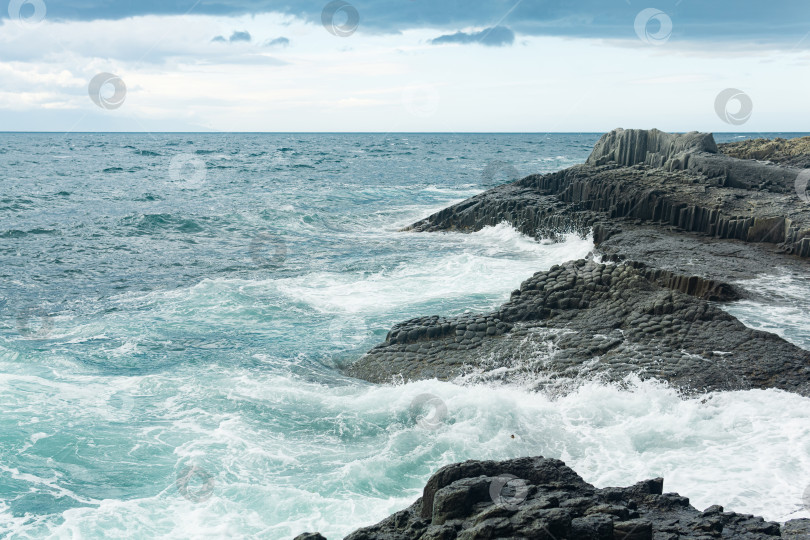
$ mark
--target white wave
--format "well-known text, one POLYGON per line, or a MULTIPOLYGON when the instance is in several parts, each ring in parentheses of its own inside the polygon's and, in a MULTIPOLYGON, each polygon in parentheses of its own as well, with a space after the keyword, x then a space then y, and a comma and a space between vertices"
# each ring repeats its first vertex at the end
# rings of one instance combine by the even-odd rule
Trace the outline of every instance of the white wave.
POLYGON ((752 280, 739 281, 735 283, 745 289, 761 295, 762 299, 740 301, 720 306, 747 326, 776 334, 802 348, 810 349, 810 327, 807 316, 810 311, 810 277, 803 275, 797 275, 785 272, 773 275, 764 275, 752 280))
POLYGON ((513 289, 536 272, 568 260, 585 257, 594 248, 592 239, 569 235, 564 242, 548 244, 537 242, 521 234, 504 223, 472 234, 446 233, 438 236, 436 250, 441 250, 444 246, 458 248, 444 255, 434 255, 429 261, 417 257, 390 270, 371 274, 363 273, 352 274, 332 272, 319 272, 277 282, 280 293, 296 301, 305 303, 322 312, 333 313, 375 313, 384 312, 410 305, 474 295, 485 295, 497 298, 492 303, 492 307, 505 300, 513 289))
POLYGON ((483 192, 483 190, 475 188, 472 184, 467 184, 465 185, 459 185, 452 188, 444 187, 444 188, 433 185, 426 187, 423 191, 427 192, 444 194, 456 197, 461 196, 470 197, 483 192))
POLYGON ((233 367, 226 364, 201 371, 192 366, 173 372, 137 378, 111 378, 108 383, 78 377, 58 384, 29 377, 7 378, 2 388, 7 419, 30 417, 27 395, 35 391, 42 403, 58 402, 31 432, 36 445, 48 443, 41 433, 56 433, 67 424, 79 435, 96 439, 98 444, 84 447, 83 458, 103 457, 112 445, 125 449, 118 467, 130 475, 148 475, 149 482, 131 497, 123 484, 121 500, 98 500, 93 487, 72 481, 70 492, 63 476, 27 478, 6 467, 0 473, 82 502, 82 506, 32 522, 19 520, 0 507, 0 529, 37 537, 92 537, 116 528, 130 537, 188 538, 214 536, 287 538, 310 529, 334 538, 379 520, 415 501, 428 477, 444 464, 470 459, 503 459, 532 455, 560 458, 595 486, 624 485, 663 475, 666 491, 678 491, 700 509, 713 504, 779 521, 810 515, 800 500, 810 478, 810 399, 778 391, 723 392, 686 400, 661 383, 632 381, 627 387, 590 383, 559 399, 509 386, 460 385, 436 380, 390 386, 315 383, 270 372, 233 367), (190 463, 205 469, 213 479, 210 497, 197 503, 182 496, 176 484, 176 472, 190 463), (424 394, 435 396, 444 406, 428 425, 411 414, 414 398, 424 394), (104 425, 124 419, 137 428, 105 435, 104 425), (113 398, 119 391, 136 397, 133 402, 113 398), (100 403, 116 409, 106 413, 100 403))
MULTIPOLYGON (((427 477, 442 465, 467 459, 503 459, 533 454, 561 458, 595 486, 624 485, 663 475, 666 489, 689 497, 699 510, 714 504, 780 521, 810 514, 802 505, 801 495, 810 481, 810 399, 775 390, 715 393, 703 398, 683 399, 675 390, 656 382, 635 382, 628 388, 591 383, 560 399, 511 387, 463 386, 431 380, 397 386, 329 389, 319 385, 302 386, 243 379, 238 384, 240 399, 296 403, 299 411, 318 410, 332 421, 333 431, 325 439, 340 446, 333 450, 316 449, 325 441, 310 440, 311 446, 286 442, 301 463, 318 459, 340 466, 322 485, 316 480, 310 485, 314 492, 329 491, 332 483, 381 494, 366 520, 352 525, 368 524, 386 516, 390 509, 386 504, 392 496, 414 500, 427 477), (435 430, 423 428, 408 415, 413 398, 426 393, 439 397, 448 411, 435 430), (354 437, 376 425, 387 427, 372 441, 354 437), (397 476, 404 469, 410 478, 403 482, 397 476), (340 444, 341 439, 356 446, 348 449, 340 444), (346 440, 340 434, 354 434, 346 440)), ((343 535, 351 529, 345 520, 350 519, 348 505, 332 518, 329 530, 343 535)))
MULTIPOLYGON (((276 297, 274 301, 280 305, 303 305, 323 313, 364 315, 371 316, 432 302, 441 303, 460 298, 487 297, 486 305, 493 308, 507 299, 509 293, 536 272, 546 270, 555 264, 587 256, 593 250, 593 240, 572 234, 559 243, 538 242, 520 233, 506 223, 470 234, 447 233, 405 237, 407 233, 374 232, 369 235, 394 236, 407 245, 421 239, 428 244, 412 252, 413 256, 392 268, 374 272, 333 272, 319 271, 288 278, 270 278, 259 280, 220 278, 206 279, 188 288, 156 291, 145 294, 128 293, 115 299, 122 305, 135 305, 166 311, 166 317, 188 319, 191 310, 209 320, 250 317, 252 310, 267 306, 267 297, 276 297)), ((88 328, 82 334, 94 332, 96 336, 101 328, 88 328)), ((121 322, 131 321, 128 314, 121 322)))

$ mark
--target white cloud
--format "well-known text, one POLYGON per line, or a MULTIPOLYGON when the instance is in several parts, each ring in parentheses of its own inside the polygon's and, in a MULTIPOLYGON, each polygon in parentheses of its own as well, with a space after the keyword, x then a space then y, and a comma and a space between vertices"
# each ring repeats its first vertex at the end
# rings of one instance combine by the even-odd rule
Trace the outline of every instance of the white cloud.
POLYGON ((795 67, 808 59, 803 52, 760 49, 749 53, 701 50, 671 42, 656 48, 637 42, 524 36, 510 48, 435 47, 428 43, 438 34, 435 28, 409 30, 397 35, 369 35, 358 32, 347 38, 333 36, 317 25, 277 14, 238 17, 190 16, 147 16, 116 21, 49 22, 27 31, 5 22, 0 29, 0 121, 6 129, 94 130, 115 129, 203 129, 252 131, 601 131, 618 127, 657 127, 670 130, 732 130, 717 118, 712 107, 716 94, 728 86, 743 89, 754 99, 754 115, 744 130, 807 130, 808 117, 803 90, 809 81, 806 70, 795 67), (113 72, 126 82, 128 93, 123 107, 113 110, 101 110, 87 97, 87 83, 97 72, 113 72), (417 86, 433 89, 423 105, 408 103, 402 96, 417 86), (249 32, 252 42, 212 43, 214 35, 231 36, 235 30, 249 32), (269 49, 263 44, 282 35, 290 39, 289 46, 269 49))

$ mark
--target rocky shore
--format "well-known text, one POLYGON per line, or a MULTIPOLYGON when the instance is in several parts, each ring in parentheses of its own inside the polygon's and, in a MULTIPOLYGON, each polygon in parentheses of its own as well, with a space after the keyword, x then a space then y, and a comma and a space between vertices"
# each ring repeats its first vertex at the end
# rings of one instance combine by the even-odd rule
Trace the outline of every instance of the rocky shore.
POLYGON ((349 374, 372 382, 385 383, 401 377, 407 380, 466 377, 525 381, 529 374, 538 386, 564 391, 575 380, 597 376, 619 383, 630 374, 667 381, 687 393, 773 387, 810 396, 810 353, 775 335, 748 328, 718 306, 750 295, 738 281, 769 273, 776 267, 803 275, 810 264, 810 206, 795 192, 795 181, 802 169, 723 155, 709 134, 695 133, 675 135, 656 130, 617 130, 602 136, 585 164, 547 175, 533 175, 493 189, 441 211, 407 228, 412 232, 473 231, 506 221, 533 238, 556 238, 565 233, 594 234, 594 260, 573 261, 530 277, 498 311, 458 317, 432 316, 408 320, 393 327, 384 341, 346 369, 349 374))
MULTIPOLYGON (((538 273, 523 282, 506 303, 492 313, 421 317, 394 325, 384 341, 345 369, 352 376, 376 383, 427 378, 521 382, 552 392, 566 392, 580 380, 599 378, 620 383, 629 375, 664 380, 688 395, 717 390, 776 388, 810 397, 810 353, 773 334, 750 329, 720 307, 723 303, 753 296, 742 280, 779 271, 805 276, 810 262, 810 206, 797 191, 797 178, 810 163, 810 140, 747 141, 718 146, 710 134, 618 129, 602 136, 585 164, 551 174, 530 176, 498 187, 443 210, 407 228, 410 232, 473 231, 505 221, 535 239, 555 239, 566 233, 593 234, 595 250, 588 259, 569 262, 538 273)), ((348 539, 433 540, 514 538, 564 540, 673 540, 679 538, 810 539, 810 520, 793 520, 782 525, 714 506, 699 512, 684 496, 663 491, 663 478, 648 480, 626 488, 594 488, 559 460, 536 457, 497 462, 473 461, 446 466, 433 475, 415 504, 370 527, 353 532, 348 539)), ((323 538, 315 533, 298 536, 299 540, 323 538)))

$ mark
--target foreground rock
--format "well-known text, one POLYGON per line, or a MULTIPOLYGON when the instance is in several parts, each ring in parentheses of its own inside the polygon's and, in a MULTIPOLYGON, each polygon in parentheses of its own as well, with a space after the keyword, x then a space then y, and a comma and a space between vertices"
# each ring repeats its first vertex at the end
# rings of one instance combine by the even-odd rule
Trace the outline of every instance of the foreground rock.
MULTIPOLYGON (((497 539, 576 540, 662 540, 723 538, 762 539, 787 538, 796 540, 810 538, 810 520, 794 520, 782 526, 753 516, 726 512, 718 505, 700 512, 689 504, 689 499, 674 493, 663 493, 663 478, 644 481, 630 487, 596 489, 559 460, 536 457, 497 462, 489 461, 470 461, 444 467, 429 479, 421 497, 413 505, 373 526, 355 531, 346 540, 408 540, 497 539)), ((318 539, 320 535, 300 535, 299 539, 318 539)))
POLYGON ((383 342, 346 369, 352 375, 373 382, 388 382, 401 377, 408 379, 471 377, 523 380, 528 373, 545 388, 596 375, 617 382, 631 374, 668 381, 687 392, 760 388, 778 388, 810 396, 810 353, 772 334, 751 330, 716 305, 749 294, 734 282, 774 272, 775 268, 805 276, 810 256, 810 207, 792 190, 799 170, 720 155, 710 134, 671 135, 655 130, 616 130, 600 138, 586 164, 547 175, 535 175, 498 187, 432 215, 408 228, 414 231, 473 231, 506 221, 525 234, 538 238, 555 238, 564 233, 593 233, 598 256, 612 265, 579 260, 535 275, 514 292, 510 301, 494 312, 456 317, 426 316, 395 325, 383 342))

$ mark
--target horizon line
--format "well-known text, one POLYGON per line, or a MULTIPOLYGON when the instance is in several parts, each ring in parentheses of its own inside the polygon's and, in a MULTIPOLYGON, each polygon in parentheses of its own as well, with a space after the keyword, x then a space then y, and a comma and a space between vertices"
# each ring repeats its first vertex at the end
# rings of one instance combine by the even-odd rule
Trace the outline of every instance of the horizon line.
MULTIPOLYGON (((78 134, 131 134, 154 135, 173 135, 186 134, 203 135, 254 134, 258 135, 285 134, 303 134, 358 135, 362 134, 373 135, 400 135, 404 134, 421 135, 529 135, 556 134, 601 134, 608 133, 613 130, 603 131, 493 131, 402 131, 393 132, 379 131, 67 131, 55 130, 51 131, 19 130, 12 131, 0 130, 0 134, 59 134, 63 135, 78 134)), ((756 130, 758 131, 708 131, 704 133, 719 134, 761 134, 768 133, 791 134, 810 134, 810 131, 756 130)), ((687 133, 680 131, 672 131, 660 130, 670 133, 687 133)))

